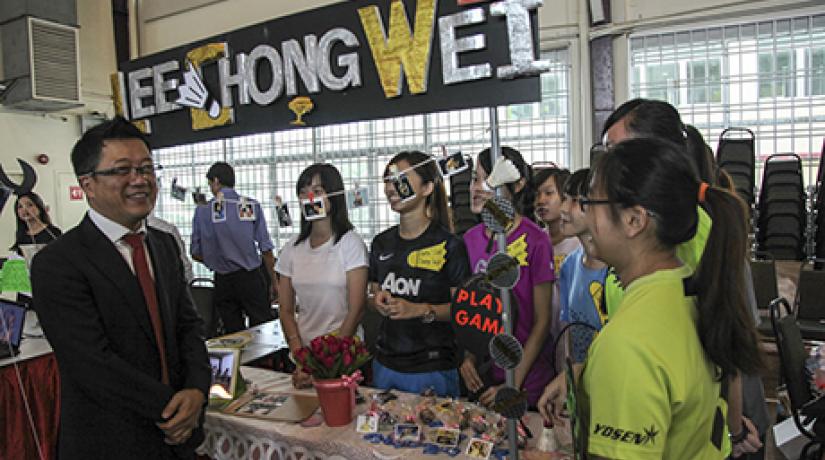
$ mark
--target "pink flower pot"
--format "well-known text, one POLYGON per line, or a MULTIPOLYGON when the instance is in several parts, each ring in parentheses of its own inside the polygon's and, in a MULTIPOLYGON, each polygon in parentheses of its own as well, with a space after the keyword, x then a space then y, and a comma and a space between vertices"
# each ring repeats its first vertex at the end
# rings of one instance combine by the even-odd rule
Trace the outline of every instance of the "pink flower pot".
POLYGON ((348 425, 352 420, 355 407, 355 394, 356 384, 345 382, 342 378, 336 379, 327 379, 314 381, 314 385, 319 398, 325 421, 328 426, 333 427, 348 425))

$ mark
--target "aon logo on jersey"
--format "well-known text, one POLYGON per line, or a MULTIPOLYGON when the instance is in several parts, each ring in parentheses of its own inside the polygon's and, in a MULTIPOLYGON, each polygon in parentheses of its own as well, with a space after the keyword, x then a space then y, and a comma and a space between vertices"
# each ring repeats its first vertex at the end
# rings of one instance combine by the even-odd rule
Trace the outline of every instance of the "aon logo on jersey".
POLYGON ((412 279, 401 277, 397 277, 394 272, 389 272, 380 289, 390 292, 393 295, 397 295, 418 296, 421 284, 421 279, 412 279))

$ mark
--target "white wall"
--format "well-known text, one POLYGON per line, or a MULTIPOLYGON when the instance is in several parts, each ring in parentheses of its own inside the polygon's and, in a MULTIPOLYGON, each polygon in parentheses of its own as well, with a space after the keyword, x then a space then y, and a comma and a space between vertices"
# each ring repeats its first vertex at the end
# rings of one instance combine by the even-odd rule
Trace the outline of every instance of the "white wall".
MULTIPOLYGON (((35 190, 51 208, 50 215, 57 226, 64 230, 76 225, 86 208, 85 202, 69 201, 67 185, 73 182, 70 155, 71 149, 81 133, 81 115, 94 113, 113 114, 108 76, 116 70, 111 5, 110 0, 77 0, 78 20, 80 27, 81 84, 84 107, 65 112, 47 113, 12 111, 0 106, 0 137, 2 144, 0 151, 0 163, 13 180, 20 181, 20 171, 16 158, 20 158, 33 165, 39 177, 35 190), (45 152, 51 159, 47 166, 36 163, 36 156, 45 152)), ((0 254, 5 254, 7 248, 13 244, 15 229, 13 197, 0 214, 0 254)))

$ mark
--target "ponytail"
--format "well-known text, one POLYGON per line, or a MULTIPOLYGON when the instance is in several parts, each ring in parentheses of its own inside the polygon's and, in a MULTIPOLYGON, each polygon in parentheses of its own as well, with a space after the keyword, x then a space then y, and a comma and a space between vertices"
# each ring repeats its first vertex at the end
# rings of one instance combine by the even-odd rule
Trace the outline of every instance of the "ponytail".
POLYGON ((709 184, 718 185, 717 178, 715 172, 715 161, 713 157, 712 151, 705 141, 700 132, 693 126, 688 124, 684 126, 686 139, 685 145, 688 155, 692 157, 693 161, 697 168, 697 172, 701 180, 709 184))
POLYGON ((656 238, 663 248, 672 248, 694 238, 698 227, 698 206, 702 206, 712 219, 711 229, 702 255, 693 277, 692 290, 695 294, 698 314, 697 333, 707 357, 719 367, 722 379, 738 372, 752 374, 763 367, 756 330, 746 302, 744 265, 747 261, 747 212, 743 201, 733 193, 699 180, 695 169, 685 159, 684 147, 658 139, 635 138, 620 142, 597 161, 592 172, 596 189, 604 190, 612 205, 614 220, 618 220, 618 210, 638 205, 649 211, 656 224, 656 238))
POLYGON ((705 201, 701 204, 712 220, 711 231, 694 278, 697 286, 698 330, 703 348, 713 362, 720 367, 723 379, 739 372, 752 374, 762 369, 764 364, 759 349, 759 340, 746 302, 744 265, 747 261, 747 212, 744 202, 737 196, 722 188, 709 187, 705 194, 705 201))

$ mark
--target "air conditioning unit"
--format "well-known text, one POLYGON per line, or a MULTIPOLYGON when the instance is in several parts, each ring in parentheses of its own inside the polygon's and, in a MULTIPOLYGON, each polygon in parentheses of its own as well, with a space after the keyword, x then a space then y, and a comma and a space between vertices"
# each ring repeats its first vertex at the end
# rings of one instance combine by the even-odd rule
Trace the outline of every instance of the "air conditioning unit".
POLYGON ((57 111, 82 106, 80 84, 79 47, 79 31, 77 27, 57 23, 29 16, 24 16, 2 25, 2 40, 4 81, 7 87, 2 97, 2 104, 16 109, 38 111, 57 111))

